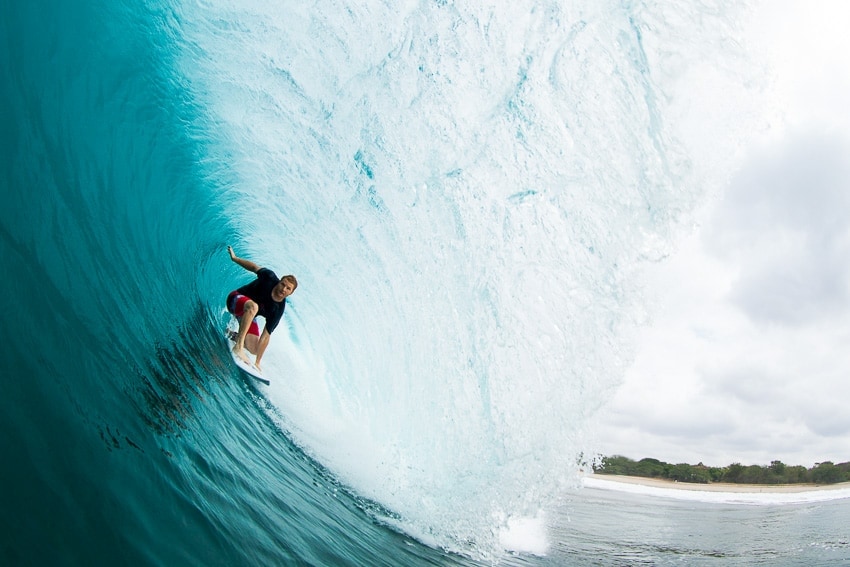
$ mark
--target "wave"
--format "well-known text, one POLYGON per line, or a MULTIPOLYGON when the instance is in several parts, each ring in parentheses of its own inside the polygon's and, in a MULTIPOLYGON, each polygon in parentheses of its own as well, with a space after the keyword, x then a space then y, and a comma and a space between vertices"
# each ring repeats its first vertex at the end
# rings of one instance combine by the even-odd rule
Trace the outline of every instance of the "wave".
POLYGON ((470 539, 492 548, 494 528, 510 518, 534 517, 564 487, 574 485, 583 456, 592 453, 585 426, 630 363, 633 331, 647 316, 639 282, 641 266, 668 254, 711 182, 679 136, 681 125, 668 117, 681 61, 669 53, 678 47, 715 61, 724 35, 733 32, 713 6, 702 15, 657 5, 562 6, 552 3, 496 10, 439 2, 400 8, 379 3, 330 11, 209 3, 185 8, 186 69, 219 136, 216 152, 230 164, 242 205, 236 219, 249 233, 252 253, 281 262, 304 282, 293 302, 290 341, 277 360, 282 384, 269 395, 301 442, 347 483, 401 515, 403 528, 453 546, 470 539))
POLYGON ((93 1, 73 6, 41 0, 3 7, 2 105, 10 126, 2 133, 5 207, 0 212, 0 253, 18 266, 1 291, 23 308, 4 311, 4 407, 5 455, 15 458, 2 483, 24 487, 5 509, 3 524, 11 550, 37 546, 38 525, 55 516, 64 520, 51 556, 88 561, 129 554, 143 561, 181 562, 191 555, 185 541, 206 542, 209 550, 193 562, 348 562, 354 557, 433 558, 430 548, 408 548, 387 525, 433 546, 479 557, 497 557, 506 546, 546 549, 538 530, 549 502, 578 483, 578 470, 593 451, 590 418, 610 394, 632 356, 633 335, 648 315, 640 281, 641 268, 668 255, 721 169, 693 161, 677 106, 683 50, 693 59, 720 61, 733 81, 741 54, 726 50, 732 29, 724 2, 695 11, 650 4, 538 4, 495 9, 440 2, 400 6, 372 3, 317 9, 296 4, 148 3, 141 6, 93 1), (300 279, 264 365, 274 384, 258 392, 231 369, 220 335, 223 297, 244 279, 224 253, 229 242, 242 255, 300 279), (96 532, 105 534, 100 551, 72 544, 96 532), (17 527, 11 519, 26 509, 33 520, 17 527), (172 546, 150 545, 161 534, 170 534, 172 546))

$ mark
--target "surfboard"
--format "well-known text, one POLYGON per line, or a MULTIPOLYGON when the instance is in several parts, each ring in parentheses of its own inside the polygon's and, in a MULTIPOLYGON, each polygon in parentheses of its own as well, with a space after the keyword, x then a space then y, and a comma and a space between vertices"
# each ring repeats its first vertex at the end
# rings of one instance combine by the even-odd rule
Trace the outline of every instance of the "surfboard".
POLYGON ((225 330, 225 337, 227 341, 228 352, 230 355, 234 363, 239 369, 252 378, 261 382, 267 385, 270 385, 270 381, 262 376, 261 371, 254 366, 246 363, 235 355, 232 350, 235 343, 230 337, 231 329, 227 328, 225 330))

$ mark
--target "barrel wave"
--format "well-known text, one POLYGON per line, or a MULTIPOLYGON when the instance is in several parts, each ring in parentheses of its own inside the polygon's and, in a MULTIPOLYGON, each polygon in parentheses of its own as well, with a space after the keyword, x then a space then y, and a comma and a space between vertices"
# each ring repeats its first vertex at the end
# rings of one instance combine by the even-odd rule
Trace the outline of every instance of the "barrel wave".
MULTIPOLYGON (((719 64, 713 80, 736 85, 743 57, 731 49, 731 4, 708 2, 682 9, 632 2, 534 3, 489 8, 445 1, 393 3, 122 2, 2 2, 2 192, 0 254, 7 268, 3 282, 2 501, 0 555, 6 563, 268 565, 456 564, 503 560, 510 551, 546 555, 546 515, 593 453, 590 421, 631 360, 632 337, 649 313, 640 282, 641 268, 668 255, 700 204, 727 171, 732 159, 718 148, 695 161, 693 125, 683 118, 701 100, 680 97, 688 61, 719 64), (243 256, 300 280, 265 360, 268 389, 249 382, 232 367, 221 334, 225 294, 247 280, 224 251, 229 243, 243 256), (525 549, 516 527, 544 534, 525 549)), ((730 140, 746 128, 712 115, 730 140)))

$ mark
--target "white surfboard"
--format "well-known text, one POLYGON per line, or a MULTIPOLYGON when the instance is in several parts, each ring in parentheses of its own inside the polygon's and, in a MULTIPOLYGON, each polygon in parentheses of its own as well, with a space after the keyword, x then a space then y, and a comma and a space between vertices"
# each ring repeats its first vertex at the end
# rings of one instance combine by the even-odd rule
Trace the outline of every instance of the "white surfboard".
POLYGON ((230 337, 231 329, 227 328, 225 330, 225 338, 227 339, 228 351, 235 365, 241 370, 253 378, 267 385, 271 385, 268 379, 264 378, 260 370, 255 366, 251 364, 247 364, 233 353, 233 348, 235 343, 230 337))

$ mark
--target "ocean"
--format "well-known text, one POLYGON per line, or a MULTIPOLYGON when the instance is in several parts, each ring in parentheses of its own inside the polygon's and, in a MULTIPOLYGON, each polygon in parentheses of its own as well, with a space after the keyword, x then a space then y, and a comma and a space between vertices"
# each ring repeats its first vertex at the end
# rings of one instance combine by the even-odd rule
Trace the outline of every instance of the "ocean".
POLYGON ((635 337, 654 309, 640 274, 673 252, 703 203, 722 186, 754 116, 750 76, 754 67, 738 36, 742 9, 737 2, 529 2, 525 3, 395 2, 114 1, 0 0, 0 94, 3 206, 0 210, 0 258, 4 262, 0 394, 0 564, 15 565, 485 565, 824 564, 850 560, 847 499, 785 503, 695 502, 581 486, 581 472, 594 454, 593 422, 633 358, 635 337), (233 367, 222 334, 226 293, 251 279, 228 260, 227 244, 241 256, 300 280, 263 364, 272 386, 253 383, 233 367), (719 111, 713 101, 720 91, 729 98, 719 111))

